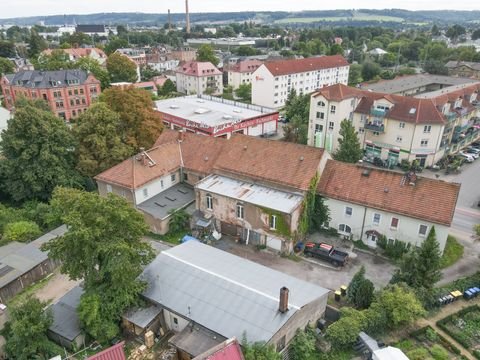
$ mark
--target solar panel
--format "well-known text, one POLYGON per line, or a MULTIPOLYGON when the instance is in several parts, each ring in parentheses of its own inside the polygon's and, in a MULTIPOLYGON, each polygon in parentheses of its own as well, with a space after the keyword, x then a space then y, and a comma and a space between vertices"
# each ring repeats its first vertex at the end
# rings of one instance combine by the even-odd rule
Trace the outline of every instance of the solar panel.
MULTIPOLYGON (((4 276, 13 270, 14 270, 13 268, 8 265, 4 265, 3 267, 0 267, 0 277, 3 277, 4 276)), ((0 266, 2 265, 4 264, 0 264, 0 266)))

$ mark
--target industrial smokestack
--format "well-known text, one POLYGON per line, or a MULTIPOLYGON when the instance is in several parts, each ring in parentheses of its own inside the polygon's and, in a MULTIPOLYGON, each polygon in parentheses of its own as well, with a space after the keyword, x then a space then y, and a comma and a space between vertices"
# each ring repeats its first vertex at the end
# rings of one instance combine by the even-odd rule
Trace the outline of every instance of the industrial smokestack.
POLYGON ((189 34, 190 34, 190 24, 189 9, 188 0, 185 0, 186 12, 186 33, 189 34))
POLYGON ((170 32, 172 30, 171 15, 170 9, 168 9, 168 26, 170 32))
POLYGON ((279 309, 280 312, 283 313, 287 312, 289 309, 288 310, 288 305, 289 289, 286 287, 282 287, 280 290, 279 309))

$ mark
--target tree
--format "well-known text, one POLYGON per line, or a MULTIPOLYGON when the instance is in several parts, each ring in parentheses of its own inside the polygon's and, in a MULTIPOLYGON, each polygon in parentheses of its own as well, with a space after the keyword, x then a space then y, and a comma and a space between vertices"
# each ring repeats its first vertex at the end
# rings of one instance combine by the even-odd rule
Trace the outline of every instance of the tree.
POLYGON ((477 29, 473 31, 471 37, 472 40, 476 40, 480 39, 480 29, 477 29))
POLYGON ((18 221, 7 224, 5 227, 4 232, 2 239, 2 242, 18 241, 21 242, 31 241, 35 239, 41 235, 41 231, 39 227, 35 222, 31 221, 18 221))
POLYGON ((110 84, 110 76, 108 72, 97 60, 87 56, 88 57, 82 57, 78 59, 75 63, 75 68, 83 70, 93 74, 97 80, 101 81, 101 86, 102 90, 108 88, 110 84))
POLYGON ((374 296, 374 286, 372 282, 368 279, 363 279, 359 284, 353 300, 355 307, 359 309, 367 309, 371 304, 373 300, 374 296))
POLYGON ((249 84, 241 84, 235 91, 235 95, 245 102, 251 102, 252 91, 252 87, 251 83, 249 84))
POLYGON ((337 44, 333 44, 330 48, 329 53, 329 55, 344 55, 344 50, 341 45, 337 44))
POLYGON ((183 209, 172 209, 169 213, 170 217, 169 224, 169 232, 173 233, 177 233, 181 231, 184 231, 188 226, 190 218, 190 215, 183 209))
POLYGON ((126 200, 116 195, 110 194, 106 197, 101 197, 97 194, 73 189, 57 188, 54 192, 51 204, 62 220, 67 226, 68 232, 62 236, 51 240, 41 248, 49 252, 49 257, 61 262, 61 272, 67 274, 73 280, 83 279, 85 292, 81 299, 79 311, 79 317, 89 333, 100 341, 108 340, 118 332, 118 322, 123 312, 138 300, 138 296, 144 289, 146 284, 138 280, 144 266, 148 264, 154 256, 151 246, 142 240, 142 236, 146 233, 147 229, 143 216, 128 204, 126 200))
POLYGON ((121 54, 117 53, 113 53, 107 58, 106 65, 108 71, 112 82, 136 82, 138 78, 137 69, 136 64, 127 57, 121 54))
POLYGON ((49 54, 44 54, 40 55, 37 62, 35 67, 37 70, 48 71, 60 70, 71 69, 73 66, 73 62, 69 60, 69 55, 61 49, 55 49, 49 54))
POLYGON ((109 40, 109 41, 104 50, 108 55, 112 54, 118 49, 128 47, 129 45, 127 40, 123 38, 118 37, 114 37, 109 40))
POLYGON ((307 94, 297 96, 295 90, 291 90, 284 107, 286 118, 291 121, 284 128, 284 137, 285 141, 294 142, 306 145, 308 136, 308 127, 310 103, 310 96, 307 94))
POLYGON ((204 44, 199 47, 199 48, 197 52, 197 61, 204 62, 211 62, 214 66, 218 65, 219 61, 219 60, 214 53, 213 47, 208 44, 204 44))
POLYGON ((38 98, 36 99, 29 99, 24 96, 20 96, 16 99, 15 104, 15 108, 17 109, 28 106, 51 113, 51 109, 47 101, 38 98))
POLYGON ((315 201, 313 209, 313 213, 311 219, 309 232, 311 233, 321 230, 325 223, 330 222, 330 212, 328 206, 326 205, 323 197, 319 195, 315 195, 315 201))
POLYGON ((294 360, 314 360, 318 358, 318 353, 316 347, 316 337, 314 332, 308 327, 305 331, 298 329, 296 334, 289 348, 289 359, 294 360))
POLYGON ((7 41, 1 40, 0 43, 0 57, 8 58, 11 57, 15 57, 16 54, 15 47, 14 43, 11 41, 7 41))
POLYGON ((148 65, 145 66, 144 66, 140 69, 141 75, 141 80, 144 81, 150 81, 153 77, 161 75, 161 72, 157 70, 155 70, 152 66, 148 65))
POLYGON ((15 116, 9 121, 8 128, 3 132, 0 144, 4 158, 0 170, 3 190, 16 202, 35 199, 44 201, 49 199, 54 188, 59 185, 70 186, 81 186, 81 179, 75 170, 74 141, 72 134, 63 121, 51 113, 35 107, 33 103, 28 103, 16 109, 15 116))
POLYGON ((281 360, 282 358, 281 354, 275 351, 274 345, 267 345, 262 342, 248 343, 245 337, 242 341, 242 348, 245 360, 281 360))
POLYGON ((363 81, 362 74, 362 65, 358 64, 352 64, 350 65, 349 74, 349 85, 352 86, 356 85, 362 82, 363 81))
POLYGON ((47 44, 45 40, 34 30, 32 28, 29 41, 29 56, 33 58, 38 56, 41 52, 47 48, 47 44))
POLYGON ((152 147, 154 143, 163 130, 163 125, 156 113, 153 109, 154 105, 149 92, 142 89, 138 89, 131 87, 124 89, 117 87, 113 87, 104 91, 101 96, 101 101, 105 102, 111 109, 119 114, 121 122, 120 126, 123 142, 137 151, 142 147, 147 149, 152 147))
POLYGON ((431 29, 431 32, 432 36, 438 36, 440 35, 440 31, 437 25, 435 24, 434 24, 431 29))
POLYGON ((355 343, 360 332, 364 329, 366 322, 365 312, 346 307, 341 309, 341 318, 327 328, 326 333, 326 338, 331 342, 333 347, 339 349, 349 347, 355 343))
POLYGON ((98 102, 92 105, 87 111, 83 113, 74 126, 73 133, 77 141, 77 145, 76 149, 78 158, 77 168, 82 175, 92 177, 124 160, 128 157, 133 155, 133 148, 122 141, 121 122, 119 114, 110 109, 105 103, 98 102))
POLYGON ((364 266, 362 265, 360 269, 355 274, 349 284, 347 288, 347 298, 350 303, 354 303, 359 286, 361 283, 365 278, 365 273, 366 271, 364 266))
POLYGON ((13 62, 5 58, 1 57, 0 58, 0 75, 4 74, 8 74, 13 73, 14 69, 14 65, 13 62))
POLYGON ((427 60, 424 65, 423 68, 424 71, 430 74, 444 75, 448 75, 448 69, 444 64, 442 61, 434 60, 427 60))
POLYGON ((448 37, 453 41, 455 41, 462 35, 466 34, 466 28, 460 25, 456 24, 447 29, 446 36, 448 37))
POLYGON ((239 56, 252 56, 257 54, 257 50, 254 48, 250 46, 239 46, 239 47, 235 49, 235 53, 239 56))
POLYGON ((158 94, 160 96, 167 96, 173 93, 176 93, 177 90, 175 84, 169 79, 168 78, 160 88, 159 87, 158 94))
POLYGON ((474 231, 477 237, 480 237, 480 224, 477 224, 473 226, 474 230, 474 231))
POLYGON ((340 125, 340 129, 339 133, 341 137, 338 139, 339 145, 337 150, 334 155, 334 158, 339 161, 350 163, 357 163, 363 156, 363 151, 361 147, 360 143, 358 139, 358 134, 355 129, 351 121, 344 119, 340 125))
POLYGON ((376 63, 369 61, 367 61, 363 64, 362 69, 362 77, 364 81, 368 81, 373 79, 379 75, 381 71, 381 67, 376 63))
POLYGON ((48 305, 33 297, 28 297, 25 301, 15 306, 10 309, 10 320, 5 324, 5 328, 2 330, 2 334, 5 338, 4 350, 10 359, 27 360, 41 358, 47 359, 54 355, 52 346, 47 337, 47 331, 53 320, 51 313, 43 309, 48 305))

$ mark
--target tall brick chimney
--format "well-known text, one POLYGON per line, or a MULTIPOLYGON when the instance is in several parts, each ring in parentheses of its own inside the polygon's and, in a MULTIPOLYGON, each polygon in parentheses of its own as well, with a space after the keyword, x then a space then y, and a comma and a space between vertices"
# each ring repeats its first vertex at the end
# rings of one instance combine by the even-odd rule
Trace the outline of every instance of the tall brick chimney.
POLYGON ((282 313, 284 313, 288 311, 288 305, 289 289, 286 287, 282 287, 280 290, 279 307, 279 311, 282 313))
POLYGON ((186 14, 186 33, 189 34, 190 34, 190 22, 189 11, 189 7, 188 0, 185 0, 186 14))

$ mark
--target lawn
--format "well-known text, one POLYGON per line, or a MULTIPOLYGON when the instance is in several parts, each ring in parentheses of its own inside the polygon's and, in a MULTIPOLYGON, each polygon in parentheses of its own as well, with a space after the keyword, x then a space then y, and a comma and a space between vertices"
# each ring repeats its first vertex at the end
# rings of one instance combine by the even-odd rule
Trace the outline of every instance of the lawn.
POLYGON ((480 358, 480 308, 477 304, 463 309, 437 322, 437 325, 468 350, 473 353, 478 358, 480 358))
POLYGON ((458 261, 463 256, 464 250, 464 246, 459 243, 455 237, 449 235, 447 239, 446 245, 444 251, 441 261, 441 267, 446 268, 452 265, 458 261))
POLYGON ((181 239, 186 235, 188 235, 188 230, 181 230, 183 231, 175 232, 168 232, 167 234, 163 235, 156 234, 151 232, 148 233, 148 237, 152 238, 153 239, 159 240, 170 243, 176 245, 180 244, 181 239))

